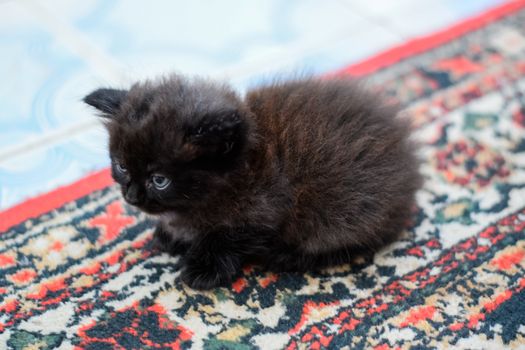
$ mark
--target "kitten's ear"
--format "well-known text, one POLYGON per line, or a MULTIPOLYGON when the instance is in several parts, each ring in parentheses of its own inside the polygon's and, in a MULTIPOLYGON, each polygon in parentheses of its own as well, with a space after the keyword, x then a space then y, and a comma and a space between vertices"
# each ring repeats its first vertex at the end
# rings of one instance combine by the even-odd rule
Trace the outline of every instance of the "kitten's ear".
POLYGON ((110 89, 106 88, 102 88, 92 92, 83 99, 85 103, 95 108, 104 113, 108 116, 113 115, 119 108, 127 93, 127 90, 110 89))
POLYGON ((238 110, 233 110, 227 111, 209 114, 205 116, 194 126, 188 129, 186 137, 186 141, 188 146, 200 154, 217 155, 225 155, 242 146, 246 139, 247 129, 247 123, 238 110))

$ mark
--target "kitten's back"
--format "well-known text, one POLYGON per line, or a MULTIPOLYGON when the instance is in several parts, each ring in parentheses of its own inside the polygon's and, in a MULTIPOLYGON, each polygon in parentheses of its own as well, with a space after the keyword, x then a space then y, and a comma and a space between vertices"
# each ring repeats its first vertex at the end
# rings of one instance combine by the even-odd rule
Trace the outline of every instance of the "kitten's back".
POLYGON ((279 168, 290 184, 294 205, 286 222, 288 239, 292 241, 300 240, 305 249, 315 252, 337 248, 342 244, 370 246, 381 245, 398 234, 413 202, 414 193, 421 183, 417 169, 418 165, 408 140, 409 127, 407 122, 396 117, 396 109, 387 106, 362 88, 359 83, 348 79, 330 79, 324 80, 307 79, 288 82, 280 82, 248 92, 246 100, 256 119, 257 131, 263 140, 268 162, 279 168), (308 221, 312 233, 305 232, 305 225, 308 221), (383 232, 386 226, 389 232, 383 232))

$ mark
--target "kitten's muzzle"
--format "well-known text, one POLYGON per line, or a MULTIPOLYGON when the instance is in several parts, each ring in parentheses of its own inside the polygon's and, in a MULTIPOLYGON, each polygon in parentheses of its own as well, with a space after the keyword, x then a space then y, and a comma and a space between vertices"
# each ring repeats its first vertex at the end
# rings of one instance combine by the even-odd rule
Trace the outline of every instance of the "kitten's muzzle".
POLYGON ((144 199, 144 197, 137 185, 131 184, 126 190, 124 197, 127 202, 133 205, 138 205, 142 203, 144 199))

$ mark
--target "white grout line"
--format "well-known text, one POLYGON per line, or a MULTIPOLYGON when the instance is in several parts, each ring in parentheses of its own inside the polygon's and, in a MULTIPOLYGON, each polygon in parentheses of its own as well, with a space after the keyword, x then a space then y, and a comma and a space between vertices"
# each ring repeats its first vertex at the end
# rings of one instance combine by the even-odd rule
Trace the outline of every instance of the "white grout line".
POLYGON ((375 15, 357 6, 350 0, 342 0, 344 4, 350 10, 355 14, 370 23, 374 25, 378 26, 396 36, 402 40, 407 40, 411 38, 403 34, 401 30, 391 23, 391 21, 386 17, 379 15, 375 15))
POLYGON ((32 151, 36 149, 46 148, 69 139, 89 130, 100 126, 100 120, 94 118, 82 122, 78 122, 71 125, 54 129, 45 133, 44 135, 33 138, 32 140, 6 147, 0 148, 0 164, 18 155, 32 151))

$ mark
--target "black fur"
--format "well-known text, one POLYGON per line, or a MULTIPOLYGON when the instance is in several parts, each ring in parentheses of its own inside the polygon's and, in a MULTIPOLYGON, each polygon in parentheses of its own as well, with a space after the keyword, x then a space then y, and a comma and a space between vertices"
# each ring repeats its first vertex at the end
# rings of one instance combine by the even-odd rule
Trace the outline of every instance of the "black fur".
POLYGON ((113 176, 120 185, 125 199, 142 210, 159 217, 159 225, 155 232, 155 243, 170 254, 183 254, 183 280, 192 287, 205 289, 230 283, 241 270, 243 264, 251 261, 278 271, 302 271, 347 262, 356 254, 371 253, 397 238, 409 217, 415 193, 422 183, 413 146, 409 139, 409 123, 397 116, 397 111, 366 91, 350 79, 303 79, 275 83, 249 91, 242 99, 226 85, 199 79, 190 80, 174 75, 165 79, 135 84, 129 91, 101 89, 87 96, 85 102, 103 111, 109 133, 113 176))

